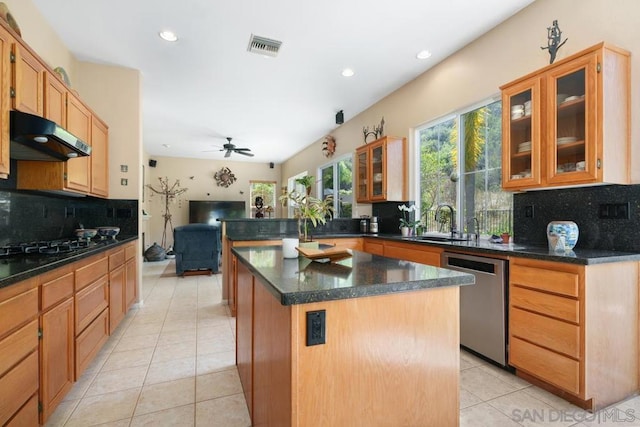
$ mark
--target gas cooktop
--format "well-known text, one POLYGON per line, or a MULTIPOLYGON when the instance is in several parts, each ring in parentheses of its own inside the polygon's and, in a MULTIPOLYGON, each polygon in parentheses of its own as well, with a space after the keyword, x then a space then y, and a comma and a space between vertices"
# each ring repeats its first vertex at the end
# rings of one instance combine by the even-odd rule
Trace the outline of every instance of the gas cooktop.
POLYGON ((53 255, 73 252, 91 247, 99 244, 91 240, 83 239, 56 239, 58 240, 41 241, 37 241, 0 246, 0 257, 37 255, 41 254, 46 255, 53 255))

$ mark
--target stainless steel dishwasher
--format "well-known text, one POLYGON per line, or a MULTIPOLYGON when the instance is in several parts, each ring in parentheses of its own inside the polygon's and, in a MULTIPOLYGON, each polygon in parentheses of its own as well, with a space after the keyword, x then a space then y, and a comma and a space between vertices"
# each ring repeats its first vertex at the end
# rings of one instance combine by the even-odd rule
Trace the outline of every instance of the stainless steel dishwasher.
POLYGON ((507 365, 506 307, 507 299, 507 262, 503 260, 448 252, 443 252, 441 259, 441 267, 475 275, 475 285, 465 286, 460 287, 460 339, 461 345, 503 366, 507 365))

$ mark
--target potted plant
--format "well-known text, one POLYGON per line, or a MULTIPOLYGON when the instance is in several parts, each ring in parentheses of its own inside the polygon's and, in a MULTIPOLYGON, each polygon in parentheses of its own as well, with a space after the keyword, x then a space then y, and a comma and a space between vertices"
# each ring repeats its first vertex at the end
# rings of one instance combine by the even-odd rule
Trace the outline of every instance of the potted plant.
POLYGON ((420 222, 413 219, 413 214, 410 213, 416 211, 416 205, 407 206, 403 204, 398 206, 398 208, 402 213, 400 220, 400 228, 402 236, 405 237, 410 235, 411 230, 415 228, 420 222))
POLYGON ((311 185, 315 182, 312 176, 307 176, 295 179, 295 183, 305 186, 306 191, 302 192, 295 190, 284 194, 280 196, 280 200, 290 200, 295 203, 294 212, 294 217, 298 219, 298 229, 300 242, 309 242, 309 224, 315 227, 319 224, 325 224, 327 220, 332 218, 333 214, 333 196, 328 196, 323 199, 314 198, 310 195, 311 185))

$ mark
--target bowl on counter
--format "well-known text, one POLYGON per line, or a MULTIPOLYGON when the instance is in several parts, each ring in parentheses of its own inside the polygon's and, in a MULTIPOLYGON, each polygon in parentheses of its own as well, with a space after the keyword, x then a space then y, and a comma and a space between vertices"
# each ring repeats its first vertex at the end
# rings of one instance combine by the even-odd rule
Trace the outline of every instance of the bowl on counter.
POLYGON ((100 226, 102 227, 97 227, 97 234, 103 238, 107 238, 108 237, 114 239, 115 239, 115 236, 119 233, 120 229, 119 227, 111 226, 100 226))
POLYGON ((94 237, 98 233, 98 229, 86 229, 82 228, 84 229, 78 229, 74 230, 74 233, 75 237, 82 239, 90 239, 94 237))

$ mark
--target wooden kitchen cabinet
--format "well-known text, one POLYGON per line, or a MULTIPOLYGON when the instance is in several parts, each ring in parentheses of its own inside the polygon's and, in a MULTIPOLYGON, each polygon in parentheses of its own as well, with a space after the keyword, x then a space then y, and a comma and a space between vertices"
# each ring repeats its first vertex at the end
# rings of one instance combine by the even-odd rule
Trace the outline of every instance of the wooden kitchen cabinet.
POLYGON ((10 156, 9 152, 10 140, 10 131, 9 127, 10 119, 11 99, 10 92, 12 84, 11 77, 12 76, 11 69, 10 55, 13 41, 14 40, 10 33, 2 27, 0 27, 0 178, 7 179, 10 172, 10 156))
POLYGON ((630 180, 630 60, 628 51, 601 43, 501 87, 503 107, 503 188, 510 190, 605 183, 628 184, 630 180), (521 106, 523 113, 514 113, 511 109, 521 106))
POLYGON ((44 117, 64 127, 67 121, 66 114, 67 88, 53 73, 46 71, 44 74, 44 117))
POLYGON ((41 304, 40 327, 41 332, 40 347, 40 400, 41 406, 40 423, 44 424, 72 387, 75 379, 75 355, 74 286, 74 272, 72 266, 67 266, 45 273, 39 277, 41 289, 41 304))
POLYGON ((587 409, 596 410, 623 399, 638 391, 638 262, 583 265, 515 258, 510 258, 509 293, 509 364, 515 367, 519 375, 587 409), (610 277, 616 277, 615 283, 611 283, 610 277))
POLYGON ((126 302, 126 280, 125 257, 125 248, 118 248, 109 254, 109 310, 110 334, 112 334, 125 316, 127 311, 126 302))
MULTIPOLYGON (((86 142, 92 146, 91 137, 91 113, 87 107, 76 97, 68 91, 67 96, 67 116, 66 129, 78 138, 86 142)), ((66 188, 86 193, 90 193, 91 177, 91 171, 90 167, 93 150, 90 157, 86 156, 70 159, 63 163, 66 167, 66 188)))
POLYGON ((12 60, 13 66, 13 109, 42 117, 44 117, 44 79, 45 67, 35 55, 30 50, 18 43, 14 43, 12 60))
POLYGON ((387 201, 403 201, 407 199, 407 163, 407 153, 406 138, 385 136, 377 140, 358 148, 355 155, 356 159, 356 172, 355 177, 356 199, 358 203, 367 203, 387 201), (387 168, 391 167, 392 171, 387 168))
POLYGON ((387 257, 411 261, 433 266, 440 267, 441 263, 441 256, 443 249, 439 247, 410 243, 391 241, 385 241, 384 244, 383 255, 387 257))
POLYGON ((28 279, 22 282, 0 289, 0 425, 11 423, 13 419, 25 419, 30 421, 29 425, 38 425, 38 410, 28 403, 38 395, 39 382, 38 357, 38 305, 39 291, 36 279, 28 279))
POLYGON ((125 248, 125 288, 124 290, 126 311, 136 302, 138 297, 137 276, 137 242, 130 242, 125 248))
POLYGON ((252 395, 253 385, 253 335, 254 321, 253 317, 254 297, 254 283, 253 276, 246 266, 240 263, 236 259, 234 264, 237 265, 237 305, 238 309, 237 313, 236 332, 236 363, 241 381, 250 416, 253 417, 253 399, 252 395))
POLYGON ((108 126, 95 115, 91 115, 91 138, 90 138, 92 150, 90 158, 90 194, 106 198, 108 197, 109 184, 108 163, 108 126))

